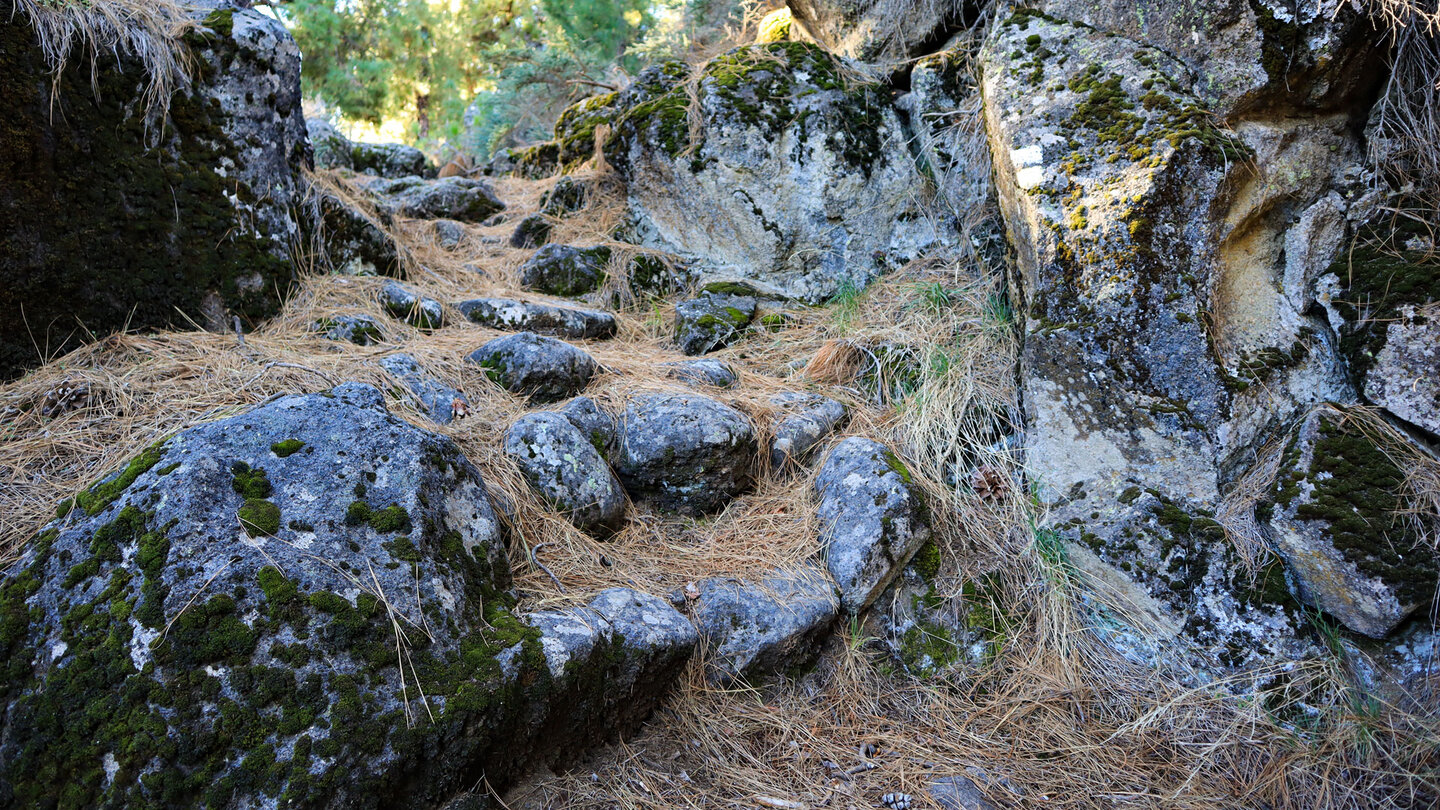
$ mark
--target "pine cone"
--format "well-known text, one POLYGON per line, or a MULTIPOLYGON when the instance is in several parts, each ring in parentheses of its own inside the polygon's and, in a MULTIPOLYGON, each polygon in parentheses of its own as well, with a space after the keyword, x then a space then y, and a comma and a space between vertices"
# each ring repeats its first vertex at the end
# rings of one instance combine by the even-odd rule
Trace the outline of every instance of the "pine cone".
POLYGON ((1003 500, 1010 492, 1010 482, 1004 473, 993 467, 986 465, 976 470, 971 477, 971 486, 982 501, 991 502, 997 502, 1003 500))

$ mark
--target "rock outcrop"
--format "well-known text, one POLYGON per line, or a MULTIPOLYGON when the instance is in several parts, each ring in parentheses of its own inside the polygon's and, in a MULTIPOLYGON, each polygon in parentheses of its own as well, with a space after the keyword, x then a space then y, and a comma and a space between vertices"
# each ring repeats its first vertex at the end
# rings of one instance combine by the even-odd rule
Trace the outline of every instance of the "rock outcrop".
POLYGON ((684 65, 669 63, 647 70, 616 99, 605 156, 627 182, 636 243, 694 259, 697 272, 749 279, 769 291, 815 303, 847 287, 860 288, 885 270, 899 265, 942 240, 915 191, 923 186, 885 87, 851 80, 832 57, 813 45, 786 42, 740 48, 709 63, 697 80, 698 108, 691 110, 684 65))
POLYGON ((376 197, 379 207, 391 215, 414 218, 433 219, 443 218, 464 222, 478 223, 505 209, 505 204, 496 197, 488 184, 483 181, 458 176, 429 180, 415 175, 390 180, 382 179, 371 182, 367 188, 376 197))
MULTIPOLYGON (((193 12, 192 20, 176 19, 177 41, 157 41, 153 47, 179 50, 189 71, 150 68, 124 44, 128 22, 92 18, 86 25, 98 39, 94 49, 80 36, 69 42, 52 91, 51 66, 24 11, 7 2, 0 10, 0 208, 5 234, 0 251, 0 376, 8 377, 37 362, 37 351, 52 353, 77 345, 86 333, 186 324, 186 316, 206 325, 230 327, 233 315, 250 324, 274 313, 294 274, 289 248, 300 240, 302 224, 296 213, 305 194, 300 173, 310 160, 301 106, 299 50, 281 23, 256 11, 211 2, 193 12), (164 100, 149 104, 144 93, 154 80, 164 100)), ((41 7, 38 15, 90 15, 87 9, 41 7)))
POLYGON ((374 176, 393 179, 414 176, 432 179, 436 174, 436 168, 420 150, 408 145, 392 143, 377 144, 351 141, 324 119, 310 119, 305 123, 313 149, 315 166, 322 169, 340 168, 374 176))
POLYGON ((504 781, 540 758, 558 758, 634 724, 649 710, 694 647, 695 629, 662 600, 629 591, 606 591, 591 601, 584 644, 550 616, 516 617, 501 526, 479 474, 452 442, 389 416, 374 388, 349 383, 326 393, 284 397, 239 416, 187 430, 153 447, 67 504, 70 513, 37 536, 1 584, 5 679, 0 691, 0 784, 8 801, 29 807, 54 801, 58 784, 75 806, 173 805, 434 807, 473 785, 481 773, 504 781))

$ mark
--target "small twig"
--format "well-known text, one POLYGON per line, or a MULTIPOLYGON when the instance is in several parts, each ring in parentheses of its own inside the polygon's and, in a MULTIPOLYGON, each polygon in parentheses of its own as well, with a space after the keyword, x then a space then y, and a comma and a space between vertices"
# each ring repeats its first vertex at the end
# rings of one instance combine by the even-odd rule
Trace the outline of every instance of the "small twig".
POLYGON ((559 579, 549 568, 539 561, 537 555, 541 549, 554 544, 552 543, 541 543, 532 548, 529 556, 532 564, 548 575, 562 594, 567 592, 565 588, 559 579))
POLYGON ((753 799, 754 803, 762 807, 773 808, 777 810, 809 810, 808 805, 795 801, 761 795, 756 795, 753 799))
POLYGON ((873 770, 877 767, 874 762, 866 762, 859 764, 845 770, 845 774, 852 775, 872 770, 873 770))

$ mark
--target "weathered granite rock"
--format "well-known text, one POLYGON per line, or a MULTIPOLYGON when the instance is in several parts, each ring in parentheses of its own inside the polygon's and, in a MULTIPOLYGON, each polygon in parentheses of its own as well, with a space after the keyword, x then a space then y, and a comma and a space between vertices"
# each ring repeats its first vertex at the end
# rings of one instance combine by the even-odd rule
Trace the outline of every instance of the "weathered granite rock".
POLYGON ((742 47, 709 63, 697 87, 704 126, 694 144, 690 143, 686 65, 670 62, 648 69, 616 99, 620 114, 604 147, 605 157, 626 182, 633 219, 628 240, 692 259, 698 269, 760 281, 791 297, 818 303, 846 287, 862 287, 879 274, 939 244, 942 238, 913 192, 923 185, 885 88, 843 78, 832 58, 813 45, 786 42, 742 47))
POLYGON ((739 378, 734 368, 728 364, 718 360, 701 359, 671 363, 666 364, 666 376, 693 385, 706 385, 721 388, 728 388, 736 384, 739 378))
POLYGON ((448 219, 474 223, 482 222, 494 214, 505 210, 505 204, 496 198, 489 185, 480 180, 455 176, 433 180, 412 176, 395 179, 374 181, 367 187, 376 196, 381 207, 394 215, 422 219, 448 219))
POLYGON ((405 249, 385 232, 394 225, 391 215, 378 209, 373 215, 363 212, 340 197, 319 186, 312 186, 308 192, 311 238, 314 254, 328 271, 346 275, 374 275, 401 276, 405 249))
MULTIPOLYGON (((569 176, 559 177, 554 186, 542 195, 540 201, 540 213, 557 218, 561 218, 578 211, 585 206, 589 188, 586 183, 569 176)), ((557 134, 563 136, 566 132, 567 119, 563 116, 557 124, 557 134)), ((572 109, 585 105, 592 100, 586 100, 578 103, 572 109)))
POLYGON ((506 454, 515 460, 529 482, 552 506, 566 514, 572 523, 583 531, 608 534, 618 529, 623 522, 627 501, 621 484, 599 451, 585 434, 560 413, 529 413, 516 420, 506 433, 504 447, 506 454))
POLYGON ((547 244, 541 248, 520 267, 519 273, 522 286, 528 289, 560 296, 576 296, 591 292, 601 286, 607 277, 606 267, 610 259, 610 249, 603 247, 580 248, 556 244, 547 244))
POLYGON ((325 339, 337 341, 347 341, 362 346, 375 345, 383 340, 383 333, 376 321, 366 315, 342 315, 316 321, 312 326, 312 331, 321 333, 325 339))
MULTIPOLYGON (((961 0, 924 0, 900 4, 880 2, 876 0, 787 0, 793 16, 791 36, 795 36, 794 28, 798 27, 829 50, 847 57, 864 61, 897 62, 923 53, 925 45, 968 23, 966 3, 961 0)), ((977 13, 972 6, 969 15, 977 13)))
POLYGON ((522 249, 539 247, 545 245, 549 240, 553 225, 549 217, 540 213, 525 216, 518 224, 507 242, 512 247, 522 249))
POLYGON ((1440 561, 1424 539, 1416 517, 1403 515, 1406 505, 1400 495, 1406 475, 1374 437, 1339 408, 1321 408, 1298 428, 1283 455, 1268 522, 1276 548, 1297 580, 1299 596, 1360 634, 1382 639, 1420 605, 1429 605, 1435 593, 1440 561))
POLYGON ((688 355, 701 355, 725 346, 741 337, 755 316, 757 301, 752 297, 710 293, 675 305, 674 339, 681 351, 688 355))
POLYGON ((401 353, 380 359, 380 366, 403 384, 411 395, 417 400, 421 411, 437 424, 449 424, 455 417, 457 411, 463 412, 469 404, 463 393, 446 385, 425 370, 412 355, 401 353))
POLYGON ((1330 117, 1251 121, 1235 132, 1218 129, 1202 100, 1189 90, 1187 69, 1157 48, 1023 10, 997 23, 981 54, 985 116, 1001 207, 1016 255, 1015 279, 1026 334, 1021 361, 1027 467, 1051 519, 1045 528, 1072 542, 1073 559, 1085 559, 1084 579, 1136 607, 1130 614, 1152 623, 1131 636, 1106 630, 1113 643, 1143 661, 1183 661, 1193 671, 1212 671, 1310 654, 1315 649, 1303 636, 1304 619, 1278 569, 1252 584, 1215 518, 1227 489, 1244 473, 1259 447, 1320 401, 1354 401, 1345 368, 1307 289, 1316 267, 1327 266, 1336 244, 1322 211, 1360 145, 1330 117), (1165 658, 1172 642, 1175 648, 1224 650, 1165 658))
POLYGON ((890 450, 871 440, 853 436, 839 443, 825 460, 815 484, 819 500, 820 541, 827 569, 840 590, 842 607, 848 615, 857 615, 867 609, 932 535, 923 494, 914 484, 906 467, 890 450))
POLYGON ((436 237, 436 241, 443 249, 454 250, 461 246, 468 238, 468 234, 463 225, 456 221, 445 219, 435 220, 432 227, 436 237))
POLYGON ((571 400, 559 409, 558 413, 573 424, 599 453, 608 460, 613 456, 618 444, 619 433, 615 416, 602 408, 592 398, 581 396, 571 400))
POLYGON ((552 402, 573 396, 583 389, 599 370, 598 364, 583 350, 554 338, 536 335, 531 331, 494 339, 470 354, 466 360, 482 367, 491 379, 512 393, 524 394, 536 403, 552 402))
POLYGON ((614 315, 604 311, 562 307, 543 303, 499 298, 481 298, 461 302, 455 305, 471 322, 497 329, 529 331, 563 337, 593 339, 614 337, 617 325, 614 315))
POLYGON ((770 454, 771 466, 774 471, 784 471, 799 465, 809 452, 844 421, 848 410, 838 401, 807 392, 785 392, 771 397, 770 402, 785 414, 775 425, 770 454))
POLYGON ((642 394, 629 401, 622 422, 621 442, 613 464, 631 497, 649 501, 664 509, 695 515, 716 511, 750 486, 757 446, 753 423, 743 413, 712 399, 698 395, 642 394))
POLYGON ((384 285, 379 294, 379 302, 388 314, 423 330, 437 329, 444 325, 444 311, 442 305, 436 300, 422 296, 409 288, 396 282, 389 282, 384 285))
POLYGON ((629 589, 615 588, 600 592, 585 607, 528 614, 524 620, 539 631, 539 644, 551 677, 564 686, 535 736, 562 748, 576 749, 573 740, 607 739, 638 727, 678 677, 695 649, 698 634, 690 622, 662 599, 629 589))
POLYGON ((1365 376, 1364 397, 1400 418, 1435 435, 1440 435, 1440 361, 1440 308, 1432 304, 1428 309, 1422 310, 1412 306, 1403 307, 1400 312, 1400 319, 1387 325, 1384 344, 1365 376))
POLYGON ((990 160, 976 159, 974 117, 981 104, 980 90, 972 75, 973 45, 962 40, 939 52, 920 59, 911 70, 910 92, 896 103, 907 112, 915 134, 915 145, 950 214, 956 217, 964 217, 986 202, 992 190, 990 160))
POLYGON ((150 36, 132 38, 132 21, 76 4, 7 4, 0 16, 0 220, 5 234, 0 249, 0 377, 10 378, 39 360, 119 328, 146 329, 195 323, 230 329, 234 315, 251 324, 276 312, 295 275, 289 250, 302 239, 303 171, 310 159, 301 104, 299 51, 283 24, 256 11, 211 2, 197 8, 156 10, 162 21, 173 23, 176 40, 153 41, 154 48, 176 50, 190 67, 186 77, 171 74, 173 93, 155 84, 132 47, 150 36), (31 14, 77 18, 96 39, 76 38, 56 79, 29 20, 31 14), (158 90, 157 107, 147 104, 146 89, 158 90))
POLYGON ((322 169, 341 168, 384 178, 400 178, 412 176, 434 178, 436 169, 421 151, 408 145, 392 143, 378 144, 351 141, 325 119, 309 119, 306 123, 309 138, 313 147, 315 166, 322 169))
POLYGON ((819 646, 838 616, 839 603, 835 586, 822 571, 812 567, 796 571, 778 571, 756 583, 734 578, 710 578, 697 583, 698 597, 690 605, 690 612, 701 637, 710 644, 709 678, 717 684, 726 685, 805 665, 818 652, 819 646))

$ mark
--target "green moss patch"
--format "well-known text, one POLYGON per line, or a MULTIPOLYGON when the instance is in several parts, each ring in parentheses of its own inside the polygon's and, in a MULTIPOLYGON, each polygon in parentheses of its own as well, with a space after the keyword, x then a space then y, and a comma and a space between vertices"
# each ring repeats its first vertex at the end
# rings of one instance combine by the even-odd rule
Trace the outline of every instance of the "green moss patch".
POLYGON ((251 537, 272 536, 279 530, 281 520, 281 512, 277 505, 268 500, 253 498, 247 500, 239 510, 238 515, 242 526, 251 537))
POLYGON ((129 462, 125 468, 114 477, 96 484, 89 489, 77 495, 73 501, 89 515, 93 516, 99 514, 123 493, 140 476, 156 465, 164 453, 164 441, 147 448, 129 462))
POLYGON ((294 438, 290 438, 271 445, 271 452, 281 458, 285 458, 297 452, 307 446, 304 442, 294 438))

